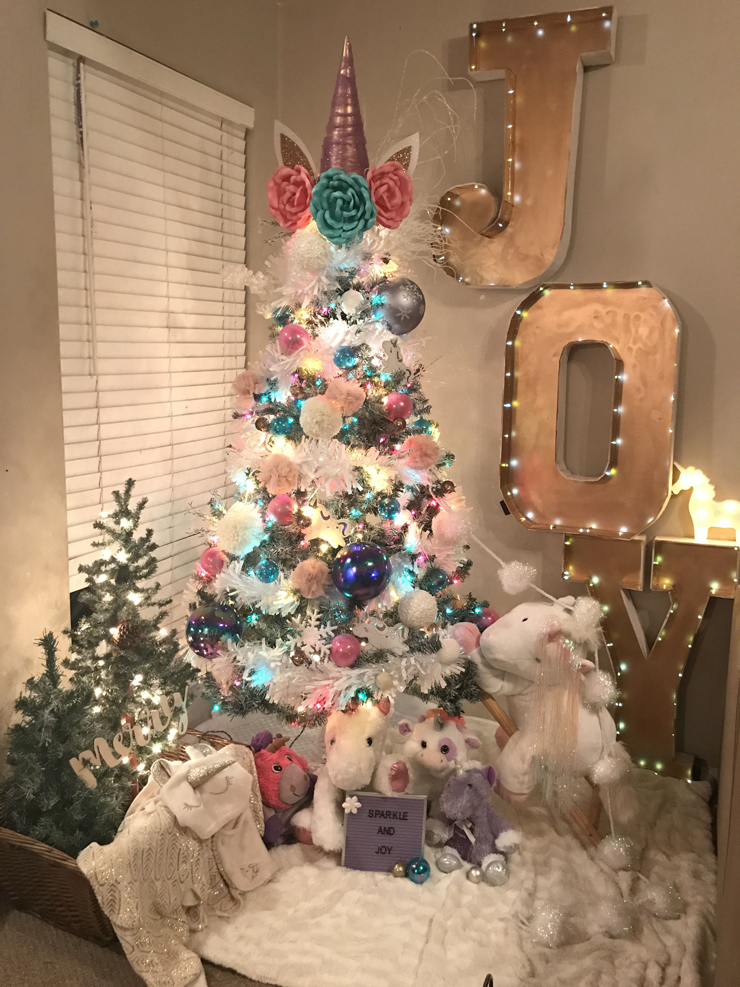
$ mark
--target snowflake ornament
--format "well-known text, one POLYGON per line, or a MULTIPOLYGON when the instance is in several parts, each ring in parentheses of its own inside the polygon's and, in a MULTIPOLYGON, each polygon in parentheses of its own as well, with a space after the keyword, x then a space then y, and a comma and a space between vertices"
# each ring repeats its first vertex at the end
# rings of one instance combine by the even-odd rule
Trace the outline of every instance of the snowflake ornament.
POLYGON ((356 814, 362 805, 358 798, 355 796, 349 796, 342 804, 345 814, 356 814))

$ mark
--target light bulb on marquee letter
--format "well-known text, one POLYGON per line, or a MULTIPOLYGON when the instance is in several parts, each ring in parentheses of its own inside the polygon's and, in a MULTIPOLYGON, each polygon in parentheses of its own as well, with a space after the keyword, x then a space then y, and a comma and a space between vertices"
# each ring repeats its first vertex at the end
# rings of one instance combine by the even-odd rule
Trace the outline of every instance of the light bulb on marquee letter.
POLYGON ((530 286, 555 272, 565 258, 569 241, 584 66, 612 63, 617 21, 611 5, 596 8, 482 22, 470 26, 469 66, 472 77, 482 81, 505 78, 505 153, 502 203, 482 184, 472 183, 451 188, 441 199, 436 221, 444 242, 437 259, 447 273, 466 284, 484 287, 530 286))
POLYGON ((674 403, 679 347, 679 322, 668 298, 647 282, 607 285, 545 284, 519 305, 507 335, 500 482, 508 509, 525 527, 626 538, 642 533, 661 513, 670 495, 672 471, 674 403), (601 342, 611 349, 616 365, 609 462, 602 476, 594 478, 575 477, 558 463, 557 426, 562 357, 578 342, 601 342))

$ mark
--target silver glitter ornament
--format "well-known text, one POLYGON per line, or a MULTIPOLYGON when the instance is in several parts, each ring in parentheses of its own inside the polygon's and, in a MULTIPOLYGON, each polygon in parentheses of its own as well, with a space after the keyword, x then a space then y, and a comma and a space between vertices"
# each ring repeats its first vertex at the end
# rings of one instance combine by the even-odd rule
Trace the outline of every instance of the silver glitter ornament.
POLYGON ((500 886, 508 882, 509 878, 509 871, 507 863, 505 859, 497 859, 490 862, 483 871, 483 878, 485 882, 491 886, 496 887, 500 886))
POLYGON ((480 867, 476 865, 472 865, 467 872, 467 878, 471 883, 478 884, 483 880, 483 873, 480 867))
POLYGON ((463 863, 459 853, 449 848, 445 847, 436 854, 435 861, 437 868, 443 873, 451 873, 463 867, 463 863))
POLYGON ((535 941, 550 948, 556 948, 564 942, 564 927, 565 923, 564 914, 557 905, 549 903, 540 903, 535 908, 530 927, 530 934, 535 941))
POLYGON ((373 313, 376 318, 382 319, 390 332, 397 336, 405 335, 417 327, 423 318, 425 311, 425 301, 423 293, 418 285, 408 278, 394 278, 378 288, 373 300, 373 313))

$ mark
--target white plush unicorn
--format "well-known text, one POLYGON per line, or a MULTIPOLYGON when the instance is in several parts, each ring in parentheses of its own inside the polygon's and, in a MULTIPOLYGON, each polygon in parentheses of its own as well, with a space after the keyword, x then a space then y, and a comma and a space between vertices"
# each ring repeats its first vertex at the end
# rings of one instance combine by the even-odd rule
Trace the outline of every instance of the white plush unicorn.
POLYGON ((328 717, 325 734, 326 762, 319 771, 315 788, 313 806, 296 814, 293 821, 296 828, 310 830, 313 843, 328 851, 337 852, 342 849, 344 837, 344 814, 342 806, 346 791, 362 789, 369 785, 384 751, 392 703, 387 697, 375 704, 368 702, 346 711, 336 710, 328 717))
POLYGON ((675 494, 681 491, 691 489, 692 493, 689 501, 689 510, 694 527, 694 538, 698 541, 707 541, 709 529, 713 527, 731 530, 734 536, 733 541, 738 541, 738 532, 740 528, 740 503, 735 500, 715 501, 715 488, 703 472, 693 467, 684 468, 675 463, 680 473, 678 480, 673 484, 672 491, 675 494))
POLYGON ((631 763, 629 756, 617 739, 615 723, 605 707, 617 696, 612 677, 596 670, 588 655, 595 657, 599 643, 600 606, 596 601, 584 596, 577 601, 570 597, 553 605, 542 603, 523 603, 482 632, 479 649, 471 655, 479 665, 478 681, 482 689, 494 696, 505 696, 517 730, 509 739, 501 730, 496 739, 502 749, 498 764, 499 794, 510 801, 523 801, 534 788, 538 768, 551 793, 566 791, 575 779, 586 776, 612 794, 611 807, 625 823, 635 812, 634 793, 621 782, 631 763))

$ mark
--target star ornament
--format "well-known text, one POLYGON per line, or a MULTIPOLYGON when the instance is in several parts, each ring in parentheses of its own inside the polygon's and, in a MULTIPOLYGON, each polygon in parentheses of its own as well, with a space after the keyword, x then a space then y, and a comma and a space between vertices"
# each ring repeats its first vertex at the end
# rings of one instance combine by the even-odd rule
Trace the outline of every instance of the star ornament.
POLYGON ((362 806, 360 800, 355 796, 349 796, 342 804, 345 814, 356 814, 362 806))
POLYGON ((345 546, 344 532, 346 528, 346 522, 340 522, 333 518, 330 511, 323 505, 319 504, 312 508, 305 507, 301 510, 311 518, 311 525, 304 533, 303 537, 307 542, 316 539, 321 539, 335 549, 345 546))

